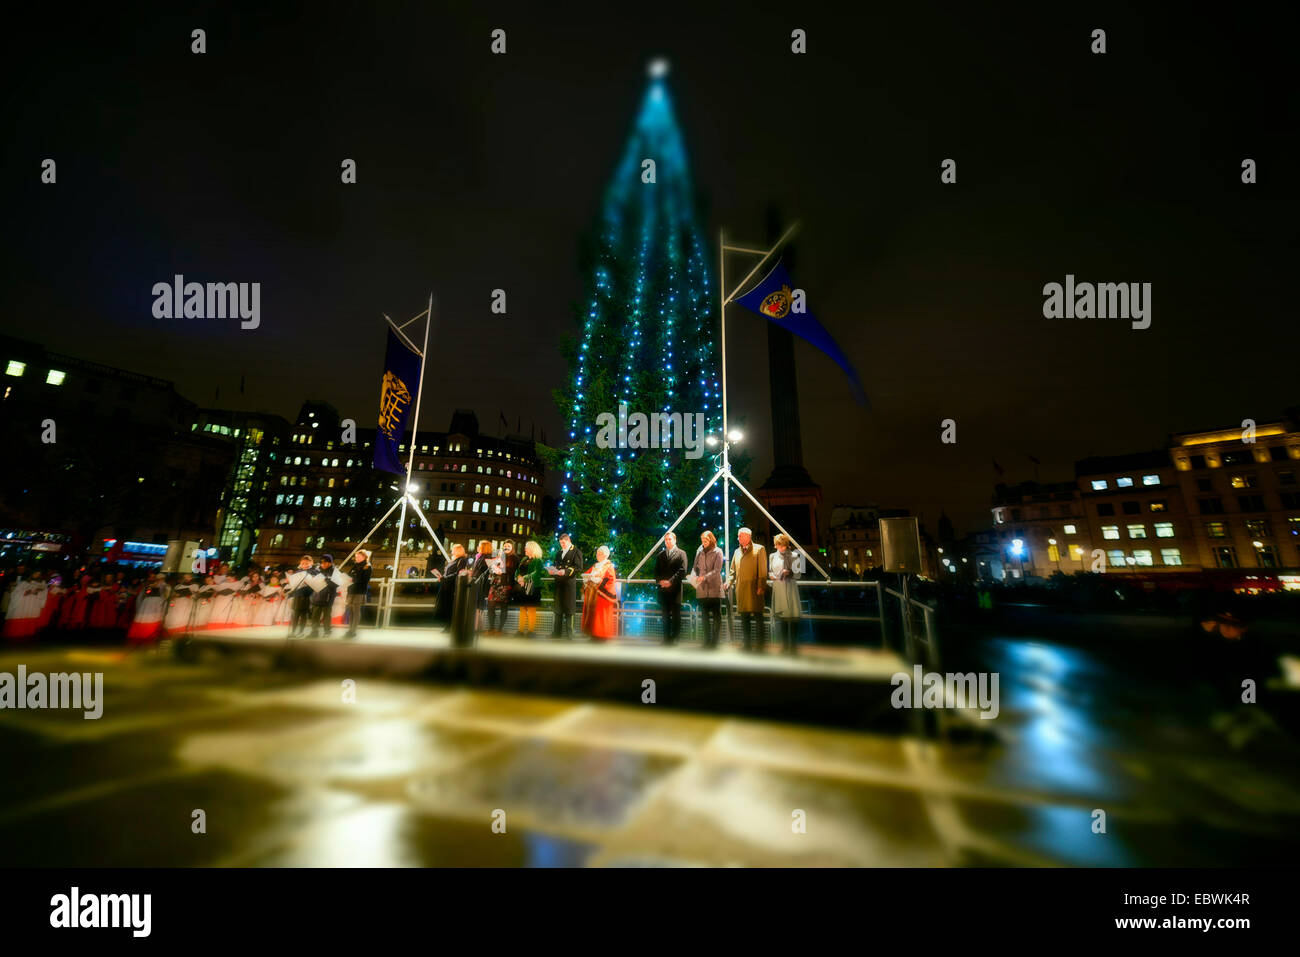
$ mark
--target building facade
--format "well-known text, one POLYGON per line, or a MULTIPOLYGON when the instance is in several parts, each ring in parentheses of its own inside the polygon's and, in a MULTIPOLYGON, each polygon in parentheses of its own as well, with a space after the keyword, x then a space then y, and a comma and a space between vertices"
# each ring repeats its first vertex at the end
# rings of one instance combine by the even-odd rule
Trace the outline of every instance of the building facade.
POLYGON ((1299 569, 1300 558, 1300 423, 1293 414, 1250 430, 1236 428, 1175 434, 1166 449, 1119 456, 1089 458, 1076 463, 1074 483, 997 485, 993 500, 993 523, 1004 568, 1003 579, 1048 577, 1053 572, 1157 573, 1228 569, 1299 569))
MULTIPOLYGON (((377 570, 390 568, 395 558, 401 506, 375 527, 398 499, 405 476, 377 472, 372 468, 374 430, 357 430, 355 442, 343 443, 337 413, 325 403, 307 403, 292 428, 284 458, 272 483, 269 520, 261 532, 255 558, 260 564, 296 564, 302 554, 332 553, 337 562, 365 539, 377 570)), ((520 436, 493 437, 481 433, 474 412, 457 409, 446 432, 418 434, 409 490, 429 522, 427 529, 413 509, 407 509, 400 561, 405 575, 422 577, 444 563, 430 530, 448 547, 457 542, 471 551, 485 538, 497 548, 508 539, 520 549, 525 541, 543 535, 542 517, 544 472, 531 439, 520 436)), ((408 445, 399 446, 405 460, 408 445)))

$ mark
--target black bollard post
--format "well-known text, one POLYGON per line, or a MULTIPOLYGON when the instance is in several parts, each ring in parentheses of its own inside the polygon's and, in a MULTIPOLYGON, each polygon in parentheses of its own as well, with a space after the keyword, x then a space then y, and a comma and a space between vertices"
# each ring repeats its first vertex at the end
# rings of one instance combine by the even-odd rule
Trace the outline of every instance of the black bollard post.
POLYGON ((472 647, 474 642, 474 628, 476 613, 474 602, 474 590, 470 588, 468 576, 458 574, 454 588, 454 612, 452 624, 452 643, 454 647, 472 647))

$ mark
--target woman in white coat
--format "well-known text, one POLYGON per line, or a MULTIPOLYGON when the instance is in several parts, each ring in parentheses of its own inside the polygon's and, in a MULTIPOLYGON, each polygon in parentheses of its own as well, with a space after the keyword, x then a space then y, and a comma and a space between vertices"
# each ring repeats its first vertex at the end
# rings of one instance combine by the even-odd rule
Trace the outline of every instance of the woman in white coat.
POLYGON ((771 608, 773 637, 779 636, 783 652, 792 655, 797 654, 797 635, 798 621, 801 616, 800 601, 796 583, 803 570, 803 557, 791 548, 791 542, 787 535, 778 534, 774 540, 775 550, 769 561, 769 579, 771 583, 771 608))

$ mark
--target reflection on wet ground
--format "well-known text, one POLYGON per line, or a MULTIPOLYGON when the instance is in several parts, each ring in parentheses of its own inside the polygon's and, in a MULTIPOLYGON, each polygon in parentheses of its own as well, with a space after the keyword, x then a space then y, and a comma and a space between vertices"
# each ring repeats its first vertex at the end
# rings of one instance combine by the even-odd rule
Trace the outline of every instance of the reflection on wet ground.
POLYGON ((1283 737, 1248 755, 1235 751, 1178 701, 1176 688, 1158 688, 1081 650, 1025 640, 984 644, 982 665, 1001 673, 1001 711, 993 722, 969 717, 986 735, 938 740, 686 714, 634 702, 621 706, 368 679, 357 680, 352 701, 338 678, 178 664, 164 655, 50 650, 0 654, 0 671, 104 671, 106 710, 98 722, 70 712, 0 710, 0 865, 435 866, 784 866, 1147 865, 1291 863, 1300 844, 1300 773, 1293 743, 1283 737), (197 808, 206 816, 206 833, 191 830, 197 808), (1106 812, 1106 833, 1093 830, 1096 810, 1106 812))

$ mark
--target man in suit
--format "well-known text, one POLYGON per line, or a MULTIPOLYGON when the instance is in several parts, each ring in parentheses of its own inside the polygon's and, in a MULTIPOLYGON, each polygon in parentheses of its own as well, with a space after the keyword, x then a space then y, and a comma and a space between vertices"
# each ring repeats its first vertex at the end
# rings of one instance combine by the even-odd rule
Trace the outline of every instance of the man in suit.
POLYGON ((583 557, 579 549, 575 546, 568 533, 562 533, 559 538, 560 551, 554 565, 557 570, 554 574, 555 582, 555 613, 552 637, 572 636, 572 617, 576 610, 576 600, 577 582, 583 571, 583 557))
POLYGON ((368 587, 372 572, 367 551, 361 550, 356 553, 352 571, 352 582, 348 587, 349 627, 344 637, 356 638, 363 606, 368 594, 368 587))
POLYGON ((684 551, 677 547, 675 534, 670 531, 664 537, 664 547, 657 557, 655 565, 655 578, 658 583, 658 598, 663 621, 664 645, 673 645, 679 636, 681 625, 682 583, 687 573, 687 557, 684 551))

